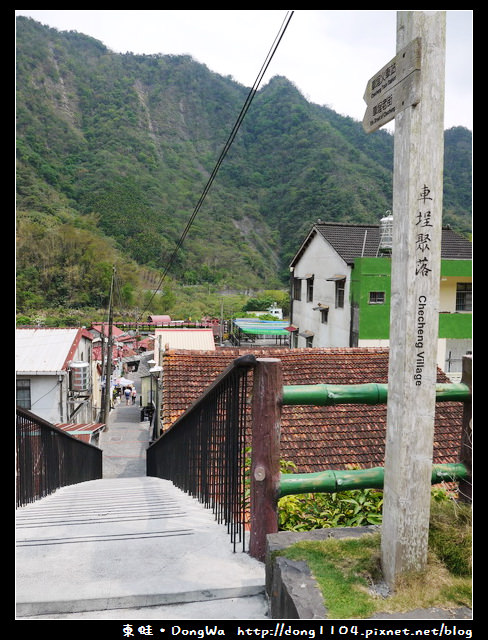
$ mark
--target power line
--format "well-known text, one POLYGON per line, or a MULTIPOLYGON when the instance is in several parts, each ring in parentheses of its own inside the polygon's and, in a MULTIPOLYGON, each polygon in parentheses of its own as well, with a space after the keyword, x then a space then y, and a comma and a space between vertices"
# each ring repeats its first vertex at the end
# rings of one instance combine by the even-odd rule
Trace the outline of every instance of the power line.
POLYGON ((145 308, 141 313, 139 319, 141 319, 144 313, 149 307, 172 266, 181 247, 205 199, 225 157, 250 106, 265 73, 272 59, 294 13, 294 11, 288 11, 285 17, 278 33, 265 59, 251 90, 250 90, 236 122, 228 138, 206 185, 182 234, 164 270, 158 285, 145 308))

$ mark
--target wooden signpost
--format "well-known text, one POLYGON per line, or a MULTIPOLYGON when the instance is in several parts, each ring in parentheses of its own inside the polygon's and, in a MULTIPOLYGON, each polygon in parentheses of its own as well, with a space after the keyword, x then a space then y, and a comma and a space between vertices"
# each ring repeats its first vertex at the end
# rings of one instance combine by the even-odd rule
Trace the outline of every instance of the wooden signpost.
POLYGON ((386 65, 369 80, 363 98, 367 104, 367 108, 363 121, 363 127, 367 133, 373 132, 394 118, 402 111, 408 107, 417 105, 420 100, 420 65, 421 43, 420 38, 416 38, 403 49, 386 65))
POLYGON ((398 11, 397 16, 397 55, 368 82, 365 97, 367 105, 363 126, 367 132, 374 131, 395 117, 393 197, 393 237, 391 283, 390 343, 382 537, 381 551, 384 579, 393 589, 397 578, 406 571, 423 569, 427 561, 436 384, 442 216, 443 169, 445 45, 445 11, 398 11))

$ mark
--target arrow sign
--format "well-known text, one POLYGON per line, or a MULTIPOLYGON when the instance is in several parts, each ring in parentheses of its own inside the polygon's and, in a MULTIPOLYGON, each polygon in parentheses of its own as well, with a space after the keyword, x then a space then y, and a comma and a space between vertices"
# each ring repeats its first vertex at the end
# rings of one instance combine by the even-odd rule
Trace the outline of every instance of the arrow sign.
POLYGON ((420 101, 420 70, 421 38, 416 38, 403 49, 368 81, 363 98, 368 105, 363 120, 363 128, 368 133, 376 130, 394 118, 400 112, 409 106, 417 105, 420 101))

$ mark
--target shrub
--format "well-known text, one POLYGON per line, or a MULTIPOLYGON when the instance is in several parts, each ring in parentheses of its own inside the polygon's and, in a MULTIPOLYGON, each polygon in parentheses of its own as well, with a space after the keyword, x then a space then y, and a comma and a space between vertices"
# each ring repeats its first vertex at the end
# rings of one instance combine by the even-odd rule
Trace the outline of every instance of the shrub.
POLYGON ((313 529, 347 526, 357 526, 382 524, 383 491, 373 489, 359 490, 346 491, 339 493, 314 493, 286 496, 280 499, 278 503, 279 525, 281 530, 306 531, 313 529))
POLYGON ((472 513, 470 505, 457 502, 452 499, 447 498, 441 501, 433 500, 431 506, 429 533, 429 545, 452 574, 458 576, 470 576, 472 571, 472 513))

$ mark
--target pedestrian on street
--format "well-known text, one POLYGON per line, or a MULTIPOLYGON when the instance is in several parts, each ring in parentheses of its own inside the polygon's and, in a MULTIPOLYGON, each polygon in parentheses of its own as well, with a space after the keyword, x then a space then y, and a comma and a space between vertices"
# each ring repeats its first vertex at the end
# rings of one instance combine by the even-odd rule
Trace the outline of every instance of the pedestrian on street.
POLYGON ((126 400, 126 406, 130 405, 129 404, 130 399, 131 395, 131 389, 130 387, 126 387, 124 391, 124 393, 126 400))
POLYGON ((132 392, 132 404, 134 405, 136 404, 137 392, 135 388, 136 387, 133 387, 132 392))

